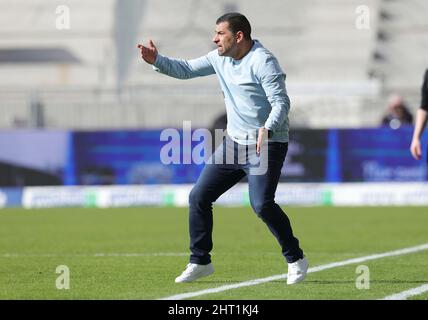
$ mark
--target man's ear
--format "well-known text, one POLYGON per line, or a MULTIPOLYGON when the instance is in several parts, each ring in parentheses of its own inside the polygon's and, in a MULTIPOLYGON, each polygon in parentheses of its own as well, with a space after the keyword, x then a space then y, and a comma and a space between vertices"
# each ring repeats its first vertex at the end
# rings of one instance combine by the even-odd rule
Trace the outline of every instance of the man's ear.
POLYGON ((237 44, 238 42, 239 44, 242 40, 243 42, 244 36, 244 35, 242 31, 238 31, 235 36, 237 44))

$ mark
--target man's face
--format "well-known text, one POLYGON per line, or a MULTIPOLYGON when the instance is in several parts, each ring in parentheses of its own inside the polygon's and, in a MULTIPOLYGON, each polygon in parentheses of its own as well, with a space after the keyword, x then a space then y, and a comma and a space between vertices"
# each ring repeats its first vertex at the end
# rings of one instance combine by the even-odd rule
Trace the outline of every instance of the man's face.
POLYGON ((213 39, 213 42, 217 45, 218 49, 218 54, 221 56, 232 56, 233 53, 236 45, 235 35, 228 29, 229 23, 227 22, 220 22, 222 23, 217 24, 215 30, 215 35, 213 39))

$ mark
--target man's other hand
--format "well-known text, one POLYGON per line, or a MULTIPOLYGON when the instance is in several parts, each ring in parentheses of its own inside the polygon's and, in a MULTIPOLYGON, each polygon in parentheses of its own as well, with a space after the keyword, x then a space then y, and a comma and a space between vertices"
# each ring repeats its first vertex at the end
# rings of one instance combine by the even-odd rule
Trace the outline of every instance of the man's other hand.
POLYGON ((260 154, 262 144, 267 140, 268 136, 268 131, 266 128, 262 127, 260 127, 258 132, 258 136, 256 148, 256 153, 259 154, 260 154))

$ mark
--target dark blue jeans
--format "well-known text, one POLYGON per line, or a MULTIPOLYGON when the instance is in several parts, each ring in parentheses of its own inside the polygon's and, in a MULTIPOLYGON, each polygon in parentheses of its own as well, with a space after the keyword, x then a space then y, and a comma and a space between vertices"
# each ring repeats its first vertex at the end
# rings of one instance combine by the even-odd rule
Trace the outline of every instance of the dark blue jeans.
POLYGON ((254 211, 266 224, 281 246, 282 252, 288 263, 292 263, 303 257, 303 253, 299 246, 299 240, 294 237, 288 217, 274 200, 276 189, 288 148, 288 143, 270 142, 265 142, 269 152, 262 151, 260 157, 267 155, 266 168, 264 175, 250 169, 254 167, 254 161, 249 161, 255 154, 255 148, 243 148, 227 137, 216 150, 213 157, 224 160, 219 164, 206 164, 201 174, 189 195, 189 217, 190 247, 191 253, 190 262, 203 265, 211 262, 210 252, 213 246, 212 239, 213 220, 212 205, 220 196, 246 176, 248 177, 250 202, 254 211), (226 163, 226 148, 234 150, 233 160, 226 163), (245 160, 239 159, 243 152, 245 160))

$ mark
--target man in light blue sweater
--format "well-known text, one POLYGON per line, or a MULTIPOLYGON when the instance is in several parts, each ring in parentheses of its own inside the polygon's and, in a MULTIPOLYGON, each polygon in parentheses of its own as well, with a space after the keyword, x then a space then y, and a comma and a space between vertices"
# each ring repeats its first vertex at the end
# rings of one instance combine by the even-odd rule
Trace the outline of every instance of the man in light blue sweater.
POLYGON ((244 176, 248 176, 250 202, 254 211, 266 224, 278 241, 288 265, 287 283, 292 284, 302 281, 306 276, 308 264, 299 245, 298 239, 294 237, 288 217, 274 201, 275 193, 288 148, 289 126, 288 116, 290 104, 285 85, 285 75, 275 57, 259 41, 251 39, 251 27, 246 17, 238 13, 228 13, 217 19, 213 41, 217 45, 217 49, 200 58, 189 60, 175 59, 163 56, 158 53, 154 43, 150 40, 148 46, 138 45, 143 59, 159 72, 180 79, 185 79, 216 74, 219 80, 224 96, 227 114, 227 135, 213 156, 217 158, 224 158, 230 148, 235 152, 232 162, 228 161, 207 163, 189 196, 190 262, 182 274, 176 278, 175 282, 190 282, 199 278, 212 274, 214 270, 211 261, 213 217, 212 212, 212 204, 225 192, 241 180, 244 176), (266 169, 262 174, 250 171, 255 168, 252 159, 255 155, 260 158, 266 157, 266 169), (239 160, 244 145, 245 161, 239 160), (255 154, 251 152, 251 146, 255 147, 255 154))

